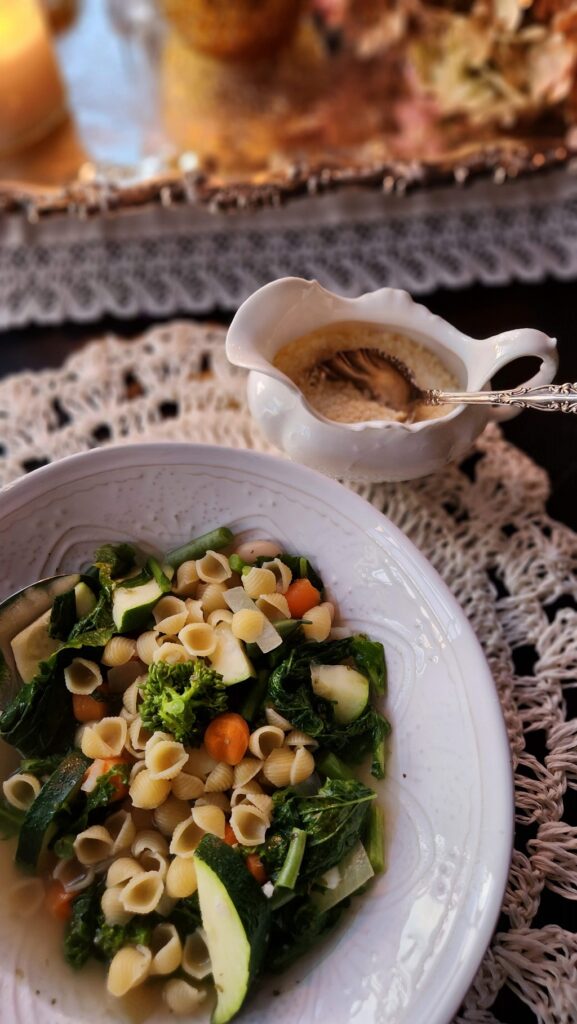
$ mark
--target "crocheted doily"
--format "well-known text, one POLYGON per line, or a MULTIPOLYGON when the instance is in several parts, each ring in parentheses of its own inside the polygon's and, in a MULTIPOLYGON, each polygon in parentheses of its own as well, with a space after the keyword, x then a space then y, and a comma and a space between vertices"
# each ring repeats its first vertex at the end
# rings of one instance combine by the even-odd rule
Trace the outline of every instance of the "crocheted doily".
MULTIPOLYGON (((500 695, 515 767, 517 838, 499 927, 457 1018, 459 1024, 495 1024, 499 1019, 499 992, 507 985, 542 1024, 572 1024, 577 1018, 577 934, 548 920, 541 898, 545 889, 557 895, 544 902, 567 920, 569 901, 577 899, 577 829, 568 823, 570 791, 577 789, 577 719, 566 716, 577 669, 577 535, 549 518, 544 510, 548 492, 547 475, 491 426, 465 462, 436 476, 408 483, 364 486, 357 489, 405 531, 444 577, 470 619, 484 647, 500 695)), ((174 322, 129 342, 110 337, 90 344, 58 370, 19 374, 0 383, 0 484, 63 455, 105 444, 157 439, 189 440, 267 449, 245 409, 242 374, 227 364, 221 328, 174 322)))
POLYGON ((418 195, 389 197, 362 192, 297 200, 285 209, 243 214, 213 214, 187 207, 151 210, 83 220, 72 214, 30 225, 22 218, 5 218, 0 235, 0 329, 26 324, 98 319, 106 314, 127 318, 142 314, 158 318, 185 312, 198 315, 216 309, 233 310, 257 288, 278 277, 294 275, 316 279, 339 294, 356 295, 384 286, 399 287, 419 295, 441 287, 460 287, 479 282, 490 284, 541 280, 548 274, 563 279, 577 275, 577 181, 567 172, 537 181, 447 189, 418 195))

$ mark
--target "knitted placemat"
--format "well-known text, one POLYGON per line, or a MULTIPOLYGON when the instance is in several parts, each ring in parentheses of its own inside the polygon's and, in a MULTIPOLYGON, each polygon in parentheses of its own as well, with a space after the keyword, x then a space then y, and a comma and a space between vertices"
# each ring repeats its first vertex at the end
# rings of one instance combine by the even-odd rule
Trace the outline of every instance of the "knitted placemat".
MULTIPOLYGON (((406 483, 368 485, 354 488, 399 525, 439 571, 466 612, 484 648, 499 692, 508 731, 515 772, 517 837, 502 913, 494 938, 456 1020, 462 1024, 516 1024, 518 1016, 502 1019, 500 992, 506 985, 542 1024, 571 1024, 577 1020, 577 934, 550 919, 568 920, 577 895, 577 828, 568 823, 577 787, 577 718, 568 715, 577 673, 577 534, 547 516, 548 476, 525 455, 504 440, 496 427, 489 427, 463 465, 449 467, 440 475, 406 483)), ((57 370, 20 374, 0 382, 0 485, 61 456, 105 444, 164 439, 186 440, 268 450, 245 406, 242 373, 228 366, 224 352, 224 330, 217 326, 174 323, 154 329, 133 342, 110 337, 91 343, 57 370)))

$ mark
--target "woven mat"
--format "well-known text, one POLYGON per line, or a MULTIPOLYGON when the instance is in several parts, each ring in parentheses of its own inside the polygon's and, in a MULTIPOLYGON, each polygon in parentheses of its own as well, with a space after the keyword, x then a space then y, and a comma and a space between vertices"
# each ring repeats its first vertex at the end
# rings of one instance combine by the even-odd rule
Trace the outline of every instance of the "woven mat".
MULTIPOLYGON (((503 1019, 503 987, 507 987, 542 1024, 573 1024, 577 1019, 577 934, 549 919, 568 921, 577 896, 577 828, 567 823, 577 784, 577 718, 568 718, 567 707, 577 683, 577 535, 546 516, 547 475, 491 427, 486 431, 465 463, 418 482, 359 487, 361 493, 400 526, 440 572, 469 617, 483 645, 497 685, 509 734, 516 784, 517 838, 503 909, 496 934, 458 1016, 458 1024, 517 1024, 522 1014, 509 1010, 503 1019)), ((0 485, 61 456, 105 444, 160 439, 188 440, 267 450, 245 408, 242 375, 225 362, 222 328, 173 322, 129 343, 111 337, 92 343, 56 371, 19 374, 0 383, 0 485)))

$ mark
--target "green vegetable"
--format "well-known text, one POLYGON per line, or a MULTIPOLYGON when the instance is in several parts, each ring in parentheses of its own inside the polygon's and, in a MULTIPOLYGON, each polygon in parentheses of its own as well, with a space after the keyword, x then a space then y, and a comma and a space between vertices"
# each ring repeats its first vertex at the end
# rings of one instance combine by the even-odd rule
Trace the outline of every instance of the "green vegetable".
POLYGON ((268 682, 268 672, 260 670, 258 676, 252 685, 242 706, 240 712, 242 716, 250 723, 254 721, 261 707, 266 694, 268 682))
POLYGON ((43 661, 51 657, 61 646, 61 641, 49 635, 49 626, 51 613, 49 609, 19 632, 11 639, 10 644, 18 672, 24 684, 30 683, 37 674, 43 661))
POLYGON ((313 664, 311 668, 311 678, 313 693, 333 703, 333 709, 335 720, 339 725, 346 725, 358 719, 368 704, 369 698, 369 682, 366 676, 348 665, 323 665, 313 664))
POLYGON ((113 925, 107 924, 102 915, 99 915, 98 924, 94 931, 92 941, 94 954, 108 961, 112 960, 121 947, 128 945, 149 945, 153 928, 159 919, 154 914, 135 917, 125 925, 113 925))
POLYGON ((367 884, 374 876, 374 870, 367 854, 361 842, 357 842, 353 848, 338 865, 337 870, 340 877, 337 885, 333 888, 326 888, 321 892, 313 890, 311 898, 317 907, 323 911, 329 910, 367 884))
POLYGON ((99 918, 101 914, 100 902, 102 885, 95 882, 87 889, 79 893, 72 902, 72 915, 68 924, 64 940, 64 956, 68 964, 78 970, 87 962, 93 951, 93 944, 99 918))
POLYGON ((140 713, 143 723, 150 731, 158 730, 171 732, 177 741, 192 743, 200 742, 210 720, 228 709, 227 692, 220 675, 198 659, 173 666, 165 662, 157 662, 149 666, 147 678, 141 690, 143 698, 140 713))
POLYGON ((19 840, 15 858, 20 867, 35 870, 50 841, 58 830, 59 819, 67 813, 71 802, 78 792, 89 762, 80 751, 73 751, 64 758, 59 766, 44 785, 26 814, 20 830, 19 840))
POLYGON ((329 778, 343 780, 354 780, 356 777, 353 771, 335 754, 326 751, 321 757, 316 760, 316 767, 319 772, 329 778))
POLYGON ((109 805, 117 799, 114 780, 127 786, 130 775, 130 765, 122 763, 114 764, 105 774, 99 776, 93 789, 85 795, 84 803, 80 812, 73 820, 67 820, 64 824, 66 831, 57 841, 54 848, 57 856, 63 857, 70 856, 67 851, 70 847, 70 841, 74 841, 75 837, 87 827, 94 812, 109 805))
POLYGON ((75 588, 72 589, 60 595, 57 595, 52 606, 48 628, 48 632, 50 637, 63 641, 67 640, 72 629, 76 622, 76 599, 75 588))
POLYGON ((19 771, 23 773, 29 773, 41 778, 51 775, 58 766, 62 760, 62 754, 48 755, 42 757, 36 757, 24 758, 20 764, 19 771))
POLYGON ((270 920, 269 904, 259 885, 249 872, 241 855, 215 836, 206 834, 201 840, 194 855, 198 884, 198 892, 202 917, 217 995, 217 1002, 211 1024, 225 1024, 238 1012, 246 997, 250 986, 261 966, 266 949, 270 920))
POLYGON ((184 943, 187 935, 192 934, 202 923, 198 893, 194 893, 192 896, 181 899, 177 902, 168 918, 169 922, 175 925, 181 939, 184 943))
POLYGON ((328 779, 314 796, 301 796, 292 788, 277 791, 273 797, 272 824, 265 843, 259 852, 273 879, 277 879, 287 858, 294 829, 301 829, 307 833, 306 845, 300 868, 299 882, 311 881, 340 862, 360 838, 364 830, 369 807, 376 795, 372 790, 355 780, 328 779))
POLYGON ((106 568, 108 576, 113 579, 124 576, 132 570, 136 563, 136 551, 132 545, 125 543, 120 543, 116 545, 108 544, 103 545, 96 550, 94 557, 94 564, 99 568, 106 568))
POLYGON ((143 628, 147 625, 152 609, 162 596, 170 590, 171 583, 156 560, 151 557, 140 576, 125 581, 114 588, 112 595, 112 616, 116 629, 120 632, 129 632, 143 628))
POLYGON ((290 889, 294 889, 303 859, 307 837, 307 833, 298 828, 294 828, 291 837, 290 842, 285 860, 279 873, 276 880, 276 886, 280 888, 290 889))
POLYGON ((176 568, 186 561, 202 558, 208 550, 218 551, 225 547, 232 542, 234 536, 231 530, 225 527, 221 527, 207 533, 173 550, 166 555, 164 561, 169 565, 176 568))
POLYGON ((228 559, 230 568, 233 572, 242 573, 245 568, 250 568, 250 564, 245 561, 237 554, 231 554, 228 559))
POLYGON ((12 806, 6 801, 2 799, 0 802, 0 839, 5 840, 19 834, 26 812, 12 806))
POLYGON ((219 622, 215 628, 217 643, 216 649, 209 658, 213 669, 221 675, 223 682, 227 685, 233 685, 243 681, 255 675, 255 670, 247 655, 245 646, 232 632, 229 624, 225 622, 219 622))
POLYGON ((292 900, 284 906, 274 912, 267 956, 267 968, 274 972, 282 971, 319 942, 320 938, 335 926, 345 905, 341 903, 327 912, 323 912, 311 902, 307 895, 292 900))
POLYGON ((385 866, 385 818, 383 808, 375 802, 370 809, 367 821, 367 828, 365 842, 366 851, 372 867, 375 874, 384 872, 385 866))
MULTIPOLYGON (((343 664, 350 660, 356 669, 370 662, 374 673, 376 665, 374 642, 360 634, 343 640, 305 643, 292 650, 287 658, 272 671, 269 680, 267 698, 274 708, 297 728, 316 738, 324 750, 340 754, 346 760, 358 761, 372 751, 372 773, 379 778, 383 777, 385 756, 384 741, 390 730, 388 722, 368 705, 359 717, 352 722, 339 724, 336 720, 333 704, 313 692, 311 685, 311 665, 315 662, 332 665, 343 664)), ((380 676, 379 685, 384 686, 384 676, 380 676)))

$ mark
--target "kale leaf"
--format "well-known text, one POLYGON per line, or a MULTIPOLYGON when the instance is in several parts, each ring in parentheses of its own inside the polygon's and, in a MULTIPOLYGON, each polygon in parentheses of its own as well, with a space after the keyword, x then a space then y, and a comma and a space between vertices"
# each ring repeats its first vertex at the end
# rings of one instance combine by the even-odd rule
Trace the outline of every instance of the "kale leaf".
POLYGON ((47 777, 52 774, 62 761, 62 754, 48 755, 42 757, 34 757, 26 758, 21 761, 19 771, 23 773, 30 773, 41 779, 47 777))
POLYGON ((340 664, 351 663, 368 677, 377 691, 383 693, 385 686, 385 664, 382 644, 367 639, 362 633, 340 640, 307 643, 293 649, 285 660, 273 670, 269 678, 267 698, 274 708, 297 728, 316 738, 323 748, 341 755, 346 760, 361 760, 369 751, 373 753, 372 772, 378 779, 384 777, 384 741, 390 730, 389 723, 369 705, 354 722, 343 724, 336 723, 332 703, 314 694, 311 684, 311 663, 340 664))
POLYGON ((69 591, 56 596, 52 607, 48 629, 49 636, 63 641, 67 640, 74 625, 75 625, 77 616, 76 611, 76 594, 73 586, 69 591))
POLYGON ((105 544, 97 549, 94 556, 94 564, 100 569, 106 568, 107 575, 114 579, 118 577, 126 575, 136 565, 136 550, 129 544, 120 542, 118 545, 105 544))
POLYGON ((222 681, 222 676, 198 659, 173 666, 165 662, 157 662, 149 666, 147 678, 141 690, 143 698, 140 711, 143 724, 151 731, 158 730, 170 732, 179 742, 199 743, 210 720, 228 708, 227 688, 222 681))
POLYGON ((277 791, 273 797, 272 824, 265 843, 259 852, 273 879, 277 876, 286 856, 293 828, 300 828, 307 832, 307 841, 299 875, 299 882, 310 882, 341 861, 352 848, 362 835, 370 806, 376 795, 372 790, 356 780, 345 780, 327 779, 315 796, 302 796, 293 788, 277 791))
POLYGON ((305 896, 297 897, 273 912, 267 959, 267 969, 276 973, 284 970, 298 958, 318 943, 321 936, 335 926, 343 910, 349 901, 342 901, 328 911, 322 912, 305 896))
POLYGON ((102 884, 95 882, 90 887, 79 893, 72 903, 72 915, 68 924, 64 941, 64 955, 68 964, 77 969, 81 968, 87 961, 93 952, 93 945, 101 913, 100 900, 102 884))
POLYGON ((181 939, 184 942, 187 936, 195 931, 196 928, 202 925, 198 893, 194 893, 192 896, 181 899, 177 902, 168 918, 169 922, 175 925, 181 939))

